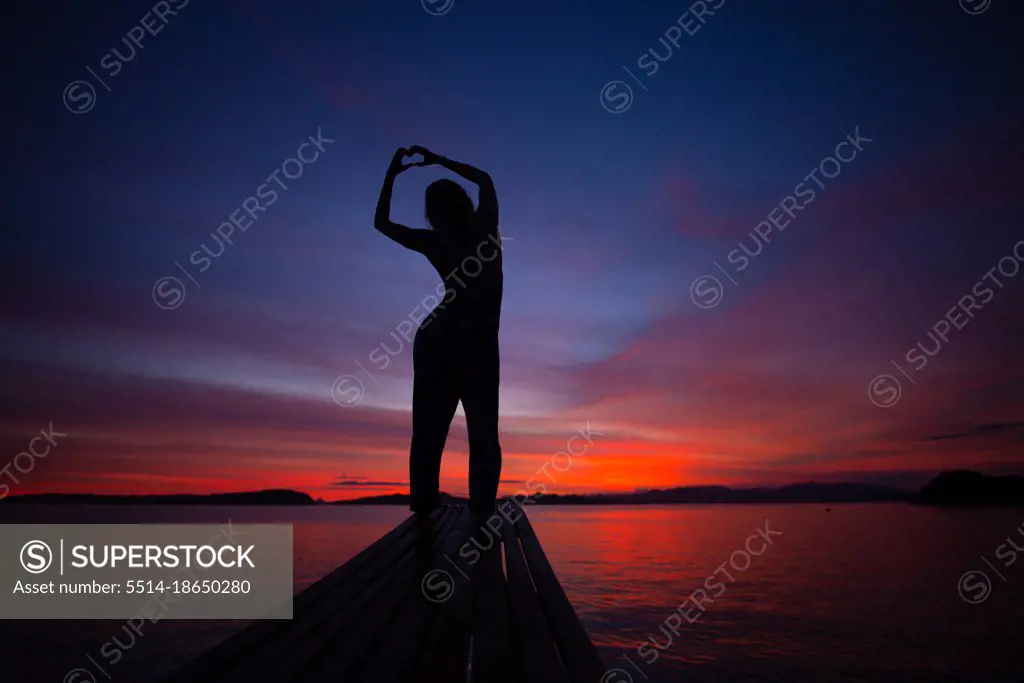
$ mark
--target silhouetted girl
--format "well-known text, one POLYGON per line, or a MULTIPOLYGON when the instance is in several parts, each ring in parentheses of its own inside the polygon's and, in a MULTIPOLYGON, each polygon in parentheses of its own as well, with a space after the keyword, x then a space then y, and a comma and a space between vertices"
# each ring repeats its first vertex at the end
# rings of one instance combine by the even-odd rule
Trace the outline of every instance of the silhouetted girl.
POLYGON ((501 450, 498 437, 498 397, 500 373, 498 334, 503 286, 502 257, 498 227, 498 203, 493 183, 486 171, 436 155, 421 146, 397 150, 387 172, 376 210, 375 228, 405 247, 424 254, 440 275, 446 290, 445 297, 419 327, 414 342, 413 432, 410 453, 411 508, 421 514, 438 505, 440 463, 452 418, 461 399, 466 416, 470 454, 469 479, 471 504, 477 513, 493 512, 501 468, 501 450), (390 206, 394 181, 398 174, 411 167, 437 164, 478 185, 480 202, 476 210, 464 189, 452 180, 437 180, 426 189, 425 215, 431 229, 420 231, 390 221, 390 206), (422 154, 423 161, 403 164, 404 158, 422 154))

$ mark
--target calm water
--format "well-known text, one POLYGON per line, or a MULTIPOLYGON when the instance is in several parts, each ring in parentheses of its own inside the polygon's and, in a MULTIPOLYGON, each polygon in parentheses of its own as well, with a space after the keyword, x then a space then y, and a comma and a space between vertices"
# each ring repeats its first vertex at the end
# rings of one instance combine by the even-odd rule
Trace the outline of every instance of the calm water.
MULTIPOLYGON (((794 505, 535 508, 530 515, 555 571, 609 667, 623 669, 606 683, 689 681, 1015 681, 1024 680, 1024 650, 1021 639, 1024 610, 1024 557, 1006 568, 1007 552, 996 558, 996 549, 1010 538, 1024 548, 1024 509, 951 511, 892 504, 862 505, 794 505), (711 601, 695 624, 682 620, 678 636, 662 626, 676 608, 711 576, 711 601), (957 589, 961 575, 975 569, 986 571, 992 582, 991 594, 982 603, 967 603, 957 589), (778 534, 759 556, 733 555, 765 525, 778 534)), ((113 666, 98 653, 116 635, 122 645, 130 645, 120 621, 0 622, 3 681, 88 683, 86 673, 65 680, 70 669, 85 668, 98 680, 149 683, 241 628, 242 622, 202 621, 151 623, 113 666), (90 656, 105 666, 108 679, 89 661, 90 656)), ((300 590, 368 545, 407 515, 400 507, 304 508, 168 508, 56 507, 43 511, 9 507, 2 511, 4 522, 286 522, 294 524, 296 590, 300 590)), ((750 550, 761 551, 764 541, 751 540, 750 550)))

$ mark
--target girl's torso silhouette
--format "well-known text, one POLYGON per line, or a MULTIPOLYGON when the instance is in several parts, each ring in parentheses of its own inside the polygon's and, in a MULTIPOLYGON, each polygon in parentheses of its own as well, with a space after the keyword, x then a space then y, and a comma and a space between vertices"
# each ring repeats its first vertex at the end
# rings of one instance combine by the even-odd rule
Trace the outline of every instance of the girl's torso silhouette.
POLYGON ((420 326, 420 331, 431 330, 430 337, 496 337, 500 323, 500 313, 503 289, 502 254, 497 230, 476 227, 457 240, 435 232, 424 242, 422 252, 434 267, 444 283, 446 296, 420 326))

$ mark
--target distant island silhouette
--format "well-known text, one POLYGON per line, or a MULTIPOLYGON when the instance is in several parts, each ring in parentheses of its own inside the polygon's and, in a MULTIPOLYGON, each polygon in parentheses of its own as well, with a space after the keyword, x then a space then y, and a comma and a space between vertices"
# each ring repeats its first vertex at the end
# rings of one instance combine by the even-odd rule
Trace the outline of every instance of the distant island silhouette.
POLYGON ((172 505, 312 505, 318 502, 306 493, 286 489, 262 490, 261 491, 206 494, 129 495, 117 495, 78 493, 49 493, 14 496, 3 499, 0 503, 89 504, 149 504, 172 505))
MULTIPOLYGON (((633 493, 551 494, 536 495, 529 498, 533 503, 544 505, 598 505, 653 504, 769 503, 774 502, 800 503, 906 501, 913 497, 914 493, 901 489, 877 485, 850 483, 836 483, 832 484, 807 482, 775 488, 732 488, 724 486, 697 486, 656 489, 633 493)), ((379 504, 405 504, 409 497, 400 493, 391 495, 377 496, 335 502, 340 505, 379 504)), ((445 494, 449 502, 461 502, 462 499, 445 494)))
MULTIPOLYGON (((724 486, 692 486, 645 490, 631 493, 549 494, 530 496, 531 503, 542 505, 610 505, 691 504, 813 503, 904 502, 925 505, 951 506, 1004 505, 1024 504, 1024 476, 988 476, 977 472, 961 470, 941 472, 918 492, 888 486, 858 483, 800 483, 779 487, 733 488, 724 486)), ((48 493, 13 496, 2 499, 0 503, 68 504, 253 505, 409 505, 409 494, 391 494, 328 502, 316 499, 305 493, 286 489, 208 494, 126 495, 48 493)), ((440 504, 465 504, 468 499, 441 492, 440 504)))
POLYGON ((942 505, 987 505, 1024 504, 1024 476, 1007 475, 1003 476, 986 476, 974 471, 958 470, 943 472, 923 487, 919 495, 914 501, 921 504, 942 505))

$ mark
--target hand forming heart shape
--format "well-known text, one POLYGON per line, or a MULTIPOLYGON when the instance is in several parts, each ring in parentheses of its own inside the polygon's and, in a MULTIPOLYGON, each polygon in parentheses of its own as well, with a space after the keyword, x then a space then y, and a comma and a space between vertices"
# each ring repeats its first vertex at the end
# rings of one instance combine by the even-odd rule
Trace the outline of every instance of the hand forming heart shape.
POLYGON ((429 166, 438 163, 438 156, 421 146, 415 145, 409 148, 401 148, 397 149, 394 156, 391 161, 390 172, 394 174, 400 173, 410 168, 414 167, 429 166))
POLYGON ((409 168, 417 166, 422 166, 426 165, 426 161, 422 153, 418 152, 414 152, 407 149, 403 149, 403 155, 401 161, 403 168, 409 168))

